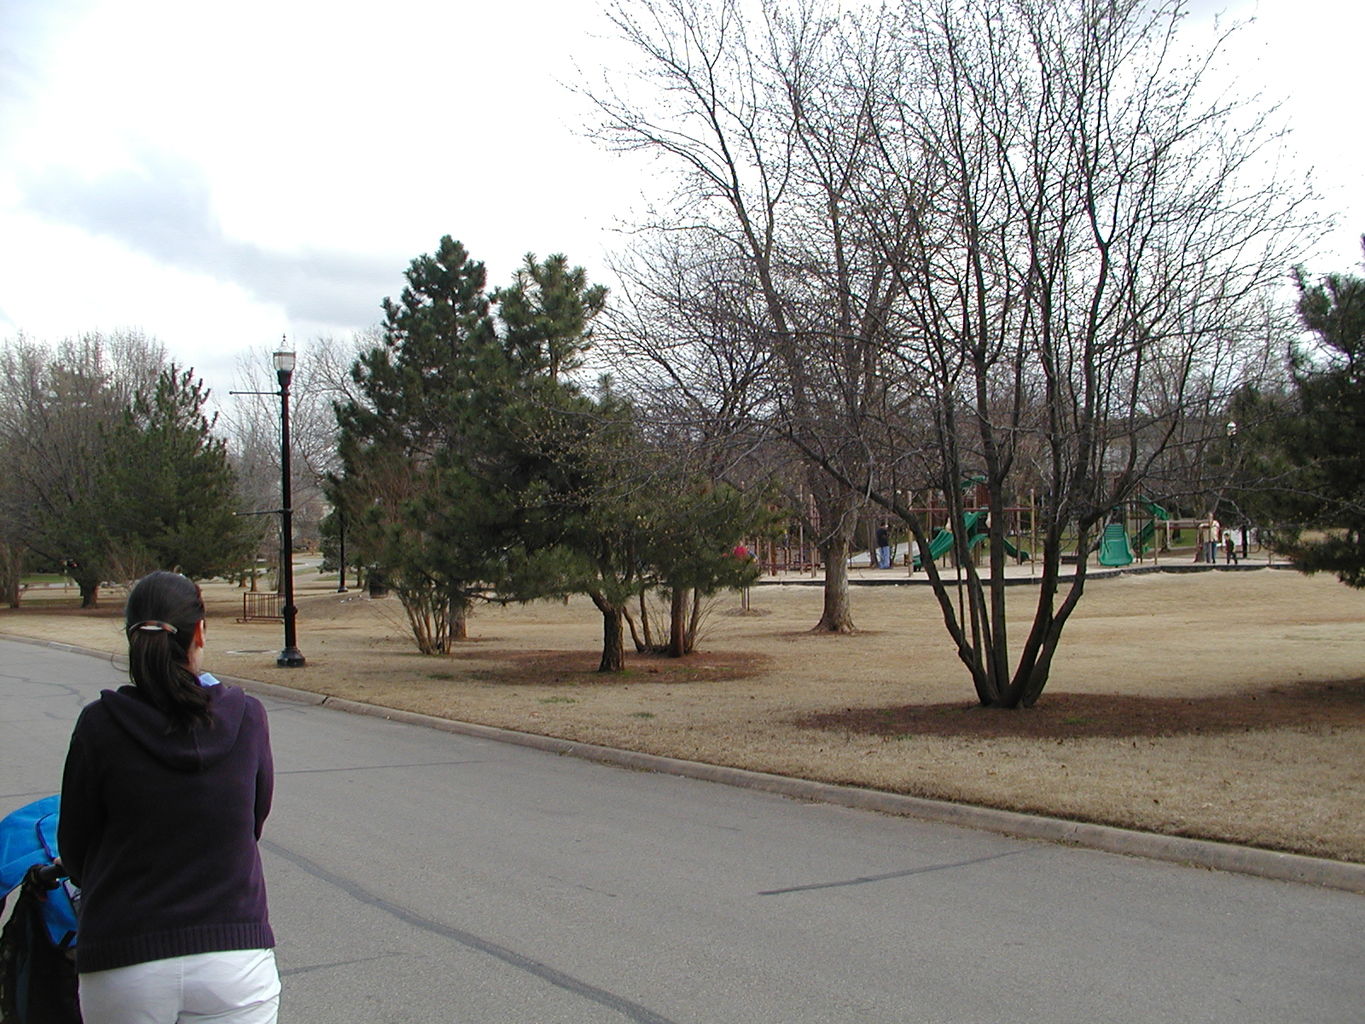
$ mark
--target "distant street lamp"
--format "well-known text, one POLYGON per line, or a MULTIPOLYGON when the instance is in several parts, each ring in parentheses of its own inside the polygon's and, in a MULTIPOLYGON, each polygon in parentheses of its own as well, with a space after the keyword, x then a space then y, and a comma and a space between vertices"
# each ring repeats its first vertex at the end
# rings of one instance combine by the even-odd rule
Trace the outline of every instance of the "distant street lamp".
MULTIPOLYGON (((1233 459, 1233 473, 1237 475, 1238 469, 1239 454, 1238 439, 1238 423, 1234 420, 1230 420, 1226 425, 1226 434, 1231 448, 1233 459)), ((1241 555, 1244 560, 1248 557, 1248 544, 1249 522, 1244 513, 1241 513, 1241 555)))
POLYGON ((289 417, 289 389, 295 364, 295 352, 283 348, 273 354, 273 364, 277 374, 281 404, 281 420, 282 566, 282 593, 285 601, 282 610, 284 625, 284 648, 277 659, 277 667, 304 667, 305 659, 296 646, 296 607, 294 602, 291 476, 291 463, 289 417))

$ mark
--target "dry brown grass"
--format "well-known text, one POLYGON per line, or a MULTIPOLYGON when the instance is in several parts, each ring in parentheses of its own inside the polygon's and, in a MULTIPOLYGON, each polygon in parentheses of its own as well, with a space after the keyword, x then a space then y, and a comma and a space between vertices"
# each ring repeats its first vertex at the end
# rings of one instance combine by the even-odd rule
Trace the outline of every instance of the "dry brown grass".
MULTIPOLYGON (((300 646, 309 661, 306 670, 278 670, 279 624, 237 622, 240 593, 223 583, 205 587, 211 610, 208 667, 221 675, 252 678, 428 714, 658 754, 919 795, 1365 862, 1365 596, 1328 579, 1262 569, 1256 571, 1145 575, 1093 580, 1069 628, 1048 689, 1035 709, 1013 713, 980 709, 950 645, 927 587, 856 587, 852 598, 858 634, 834 637, 807 632, 820 613, 818 586, 758 586, 746 615, 733 593, 716 602, 700 654, 682 661, 635 655, 619 677, 596 673, 600 619, 586 601, 481 609, 471 623, 472 639, 448 659, 423 658, 413 651, 398 602, 335 594, 306 577, 300 588, 300 646)), ((71 591, 32 592, 23 609, 0 612, 0 630, 113 651, 121 647, 117 594, 106 596, 107 609, 81 612, 71 591)), ((1021 624, 1037 594, 1030 586, 1009 591, 1021 624)))

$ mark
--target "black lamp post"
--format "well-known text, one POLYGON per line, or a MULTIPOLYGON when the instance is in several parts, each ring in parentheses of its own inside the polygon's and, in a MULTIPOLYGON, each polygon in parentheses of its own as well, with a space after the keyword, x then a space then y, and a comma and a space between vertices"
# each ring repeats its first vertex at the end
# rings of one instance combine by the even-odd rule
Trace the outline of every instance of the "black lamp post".
POLYGON ((305 659, 296 646, 296 608, 294 601, 292 558, 292 512, 289 413, 289 388, 295 364, 295 352, 283 349, 273 353, 273 363, 280 387, 279 394, 281 401, 281 483, 282 501, 281 516, 282 538, 282 592, 284 600, 282 611, 284 623, 284 648, 277 659, 277 667, 304 667, 305 659))
MULTIPOLYGON (((1233 458, 1233 471, 1235 475, 1238 471, 1239 454, 1238 429, 1238 423, 1234 420, 1226 423, 1226 433, 1231 447, 1233 458)), ((1249 523, 1244 513, 1240 515, 1241 521, 1241 557, 1245 560, 1248 555, 1248 543, 1249 523)))

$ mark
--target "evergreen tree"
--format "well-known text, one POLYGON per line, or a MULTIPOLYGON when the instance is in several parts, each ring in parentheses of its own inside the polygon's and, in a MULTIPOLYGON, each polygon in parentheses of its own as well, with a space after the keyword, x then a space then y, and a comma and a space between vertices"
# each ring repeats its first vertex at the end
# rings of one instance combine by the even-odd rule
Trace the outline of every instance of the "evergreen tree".
POLYGON ((1330 571, 1350 587, 1365 587, 1365 278, 1331 273, 1314 285, 1298 272, 1299 316, 1317 344, 1296 346, 1290 359, 1294 389, 1290 395, 1247 395, 1235 414, 1251 418, 1256 427, 1242 444, 1248 464, 1244 477, 1256 485, 1245 498, 1252 507, 1276 525, 1274 540, 1305 572, 1330 571))
POLYGON ((665 650, 676 656, 692 652, 703 599, 722 589, 751 583, 756 569, 751 561, 734 557, 738 542, 761 531, 767 515, 759 499, 699 476, 647 441, 631 404, 605 386, 596 397, 561 395, 561 406, 547 415, 532 484, 526 491, 523 534, 531 551, 548 551, 539 564, 560 573, 559 581, 542 587, 546 591, 588 595, 602 617, 602 652, 598 671, 610 672, 624 669, 628 627, 639 650, 665 650), (631 619, 631 608, 655 590, 664 590, 670 605, 668 640, 656 645, 647 614, 631 619))
POLYGON ((403 601, 420 651, 448 654, 471 603, 480 596, 513 601, 581 593, 589 596, 603 617, 603 671, 623 668, 627 610, 634 598, 663 581, 680 592, 708 592, 745 576, 731 549, 748 525, 732 492, 670 480, 642 440, 631 405, 609 390, 587 396, 571 377, 591 345, 591 322, 604 306, 606 292, 559 254, 539 262, 530 254, 510 285, 486 297, 484 268, 447 236, 434 254, 413 260, 400 302, 385 301, 384 343, 359 358, 352 373, 362 398, 337 409, 344 472, 330 486, 330 497, 346 519, 348 558, 380 574, 403 601))
POLYGON ((0 513, 8 520, 7 540, 28 550, 39 564, 61 568, 78 584, 83 608, 97 605, 99 584, 118 575, 108 558, 110 552, 105 524, 111 502, 98 490, 108 455, 106 447, 110 431, 141 392, 156 380, 166 360, 163 347, 138 334, 122 334, 106 337, 94 334, 64 342, 53 350, 20 337, 0 350, 0 442, 3 446, 4 468, 0 513))
POLYGON ((406 610, 419 650, 428 654, 449 653, 452 640, 460 638, 469 604, 498 574, 497 546, 487 527, 503 520, 494 496, 471 484, 474 470, 484 457, 481 447, 495 437, 498 400, 510 379, 510 367, 496 334, 485 290, 486 270, 447 235, 434 253, 412 260, 400 302, 384 299, 383 343, 359 357, 351 374, 363 398, 337 407, 343 475, 332 496, 347 510, 348 544, 394 588, 406 610))
POLYGON ((607 292, 604 286, 588 286, 583 267, 569 267, 566 255, 554 254, 538 264, 533 254, 527 254, 510 287, 497 290, 494 296, 504 328, 507 348, 527 374, 543 373, 556 383, 566 373, 579 368, 592 340, 590 322, 604 308, 607 292))
POLYGON ((214 420, 204 414, 209 392, 190 370, 181 371, 173 364, 159 375, 151 394, 137 395, 118 423, 107 431, 96 489, 103 512, 99 519, 104 539, 104 562, 114 578, 132 580, 154 569, 175 570, 193 578, 230 575, 241 569, 251 555, 252 537, 246 521, 234 515, 235 482, 224 441, 213 434, 214 420))
POLYGON ((692 651, 702 599, 722 588, 751 580, 753 564, 734 559, 733 550, 739 539, 757 532, 761 507, 738 492, 703 479, 650 444, 641 432, 636 410, 604 380, 595 396, 585 395, 564 373, 580 366, 592 343, 591 323, 605 305, 605 288, 587 285, 585 272, 557 254, 540 263, 528 254, 511 287, 495 292, 508 357, 517 363, 518 395, 504 410, 504 436, 518 486, 517 515, 520 559, 503 585, 504 592, 524 596, 577 593, 588 596, 602 617, 601 672, 623 669, 628 625, 639 649, 655 648, 646 616, 641 616, 642 638, 629 614, 633 604, 651 590, 666 588, 671 606, 669 636, 664 648, 677 656, 692 651))
POLYGON ((648 545, 650 525, 646 513, 647 477, 639 472, 639 437, 627 404, 608 393, 596 399, 565 395, 545 421, 549 429, 541 434, 533 486, 527 489, 525 532, 531 551, 547 551, 560 576, 549 589, 556 592, 586 594, 602 616, 602 652, 598 671, 610 672, 624 669, 627 608, 651 583, 645 552, 648 545))
POLYGON ((677 486, 654 490, 655 508, 649 519, 649 560, 669 603, 669 631, 664 648, 670 656, 679 657, 694 651, 704 600, 725 589, 737 589, 750 585, 758 576, 757 563, 739 550, 742 542, 765 532, 771 519, 762 495, 753 495, 694 475, 679 482, 677 486))

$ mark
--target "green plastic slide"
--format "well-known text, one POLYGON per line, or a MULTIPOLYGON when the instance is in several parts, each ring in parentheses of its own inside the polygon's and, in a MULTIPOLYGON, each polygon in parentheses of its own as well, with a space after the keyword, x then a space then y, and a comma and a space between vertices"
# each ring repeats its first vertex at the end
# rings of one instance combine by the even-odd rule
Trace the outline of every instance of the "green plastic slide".
MULTIPOLYGON (((953 541, 953 532, 945 527, 941 529, 931 538, 929 551, 930 559, 935 560, 942 557, 951 549, 953 541)), ((920 554, 916 553, 913 559, 913 566, 917 569, 922 568, 920 554)))
POLYGON ((1132 548, 1139 552, 1146 552, 1151 545, 1158 529, 1157 521, 1164 521, 1170 518, 1166 510, 1160 506, 1150 501, 1143 501, 1142 504, 1153 520, 1147 522, 1132 538, 1132 548))
POLYGON ((1109 567, 1117 567, 1129 565, 1134 561, 1134 555, 1125 529, 1122 523, 1112 522, 1106 526, 1102 537, 1098 559, 1101 565, 1109 567))
MULTIPOLYGON (((973 548, 988 539, 986 523, 990 511, 983 509, 963 514, 964 529, 969 548, 973 548)), ((934 561, 947 554, 952 547, 953 541, 953 532, 945 526, 930 539, 929 557, 934 561)), ((1028 552, 1021 552, 1006 540, 1005 549, 1010 555, 1026 561, 1029 557, 1028 552)), ((917 569, 922 568, 920 555, 916 554, 913 559, 913 566, 917 569)))

